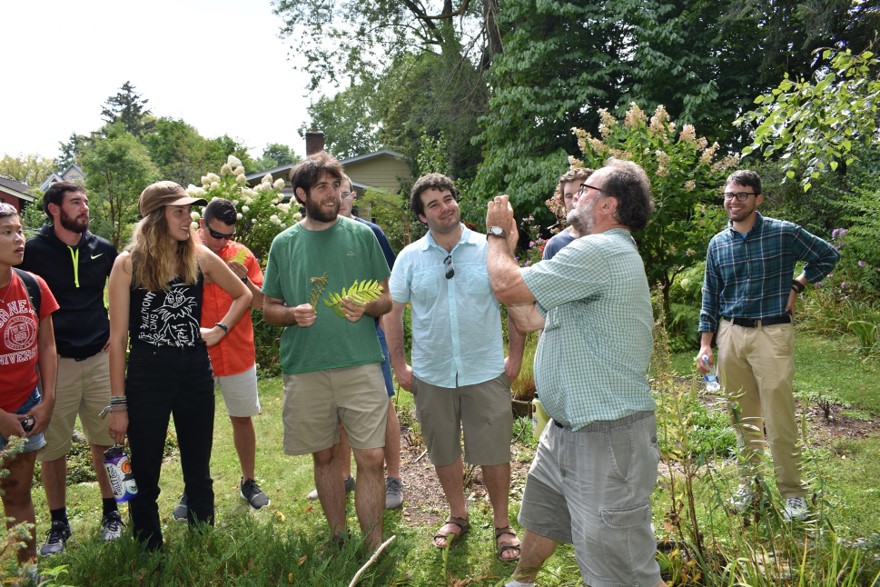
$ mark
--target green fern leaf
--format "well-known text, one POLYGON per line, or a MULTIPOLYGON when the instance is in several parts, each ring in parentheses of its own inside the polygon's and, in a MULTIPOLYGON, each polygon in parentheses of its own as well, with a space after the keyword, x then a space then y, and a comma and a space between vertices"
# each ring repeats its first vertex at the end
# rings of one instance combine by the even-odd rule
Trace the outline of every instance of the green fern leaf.
POLYGON ((341 305, 343 299, 347 299, 359 305, 365 305, 379 298, 383 294, 382 286, 375 280, 367 280, 361 281, 355 280, 353 284, 348 288, 343 288, 341 292, 337 293, 330 293, 324 301, 324 304, 333 309, 335 313, 341 317, 345 317, 345 312, 341 305))
POLYGON ((309 279, 312 284, 312 289, 310 293, 309 300, 314 310, 317 310, 317 304, 328 282, 328 277, 325 272, 322 277, 313 277, 309 279))

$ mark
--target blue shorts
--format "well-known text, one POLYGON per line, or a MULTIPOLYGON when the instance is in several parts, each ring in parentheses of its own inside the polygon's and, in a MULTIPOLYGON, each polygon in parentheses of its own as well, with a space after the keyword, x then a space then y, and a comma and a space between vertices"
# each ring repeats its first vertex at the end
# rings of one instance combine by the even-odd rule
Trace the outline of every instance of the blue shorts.
MULTIPOLYGON (((43 433, 42 432, 26 439, 23 452, 26 453, 34 452, 41 449, 47 444, 43 433)), ((37 387, 32 394, 15 413, 18 414, 25 414, 41 402, 41 395, 37 387)), ((0 450, 5 449, 8 443, 6 438, 0 436, 0 450)))
POLYGON ((377 323, 376 328, 378 339, 383 353, 384 359, 381 365, 382 373, 384 378, 386 390, 389 397, 395 396, 395 388, 391 370, 389 353, 386 340, 383 329, 377 323))

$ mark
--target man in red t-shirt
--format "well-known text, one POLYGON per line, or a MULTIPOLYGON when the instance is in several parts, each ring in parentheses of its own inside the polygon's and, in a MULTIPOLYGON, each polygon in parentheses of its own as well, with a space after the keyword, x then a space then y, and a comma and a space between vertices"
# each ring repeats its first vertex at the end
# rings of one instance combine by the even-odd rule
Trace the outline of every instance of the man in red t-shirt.
MULTIPOLYGON (((250 312, 247 312, 217 345, 208 348, 216 382, 220 387, 233 429, 233 440, 239 459, 242 475, 239 494, 255 509, 261 509, 271 503, 255 481, 255 463, 256 439, 252 417, 258 415, 261 410, 258 397, 253 326, 250 312)), ((261 310, 263 301, 261 290, 263 275, 257 260, 248 248, 232 240, 236 233, 237 211, 230 200, 215 198, 205 207, 198 232, 201 241, 212 251, 222 258, 252 293, 251 307, 261 310)), ((232 301, 228 294, 215 284, 206 281, 204 286, 201 325, 207 328, 214 327, 226 313, 232 301)), ((173 517, 178 520, 186 520, 186 494, 174 509, 173 517)))

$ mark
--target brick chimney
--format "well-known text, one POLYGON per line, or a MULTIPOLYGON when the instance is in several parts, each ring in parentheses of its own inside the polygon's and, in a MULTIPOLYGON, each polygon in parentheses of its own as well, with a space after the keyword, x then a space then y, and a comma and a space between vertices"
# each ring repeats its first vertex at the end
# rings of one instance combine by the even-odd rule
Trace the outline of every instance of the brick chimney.
POLYGON ((325 137, 323 132, 314 130, 312 131, 308 131, 305 136, 306 154, 307 157, 313 154, 324 150, 325 144, 325 137))

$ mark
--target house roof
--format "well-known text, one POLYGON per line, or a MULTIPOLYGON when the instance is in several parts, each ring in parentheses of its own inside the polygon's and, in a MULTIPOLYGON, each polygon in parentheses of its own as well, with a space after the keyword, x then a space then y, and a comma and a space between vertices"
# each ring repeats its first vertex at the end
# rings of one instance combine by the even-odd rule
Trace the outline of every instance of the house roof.
POLYGON ((39 185, 40 191, 45 192, 51 185, 53 183, 64 181, 70 181, 85 177, 85 175, 81 167, 75 163, 73 163, 59 173, 53 173, 39 185), (73 171, 73 179, 68 179, 73 171))
POLYGON ((8 193, 28 202, 33 202, 37 199, 33 194, 28 193, 32 188, 26 184, 10 179, 4 177, 0 177, 0 190, 8 193))
MULTIPOLYGON (((361 155, 340 161, 343 167, 344 166, 362 162, 381 157, 390 157, 403 160, 405 156, 399 152, 385 149, 361 155)), ((284 175, 280 176, 287 180, 291 169, 297 165, 293 163, 281 166, 268 170, 247 174, 245 178, 249 181, 260 179, 268 173, 277 178, 279 173, 284 175)), ((354 182, 356 187, 369 187, 354 182)))

